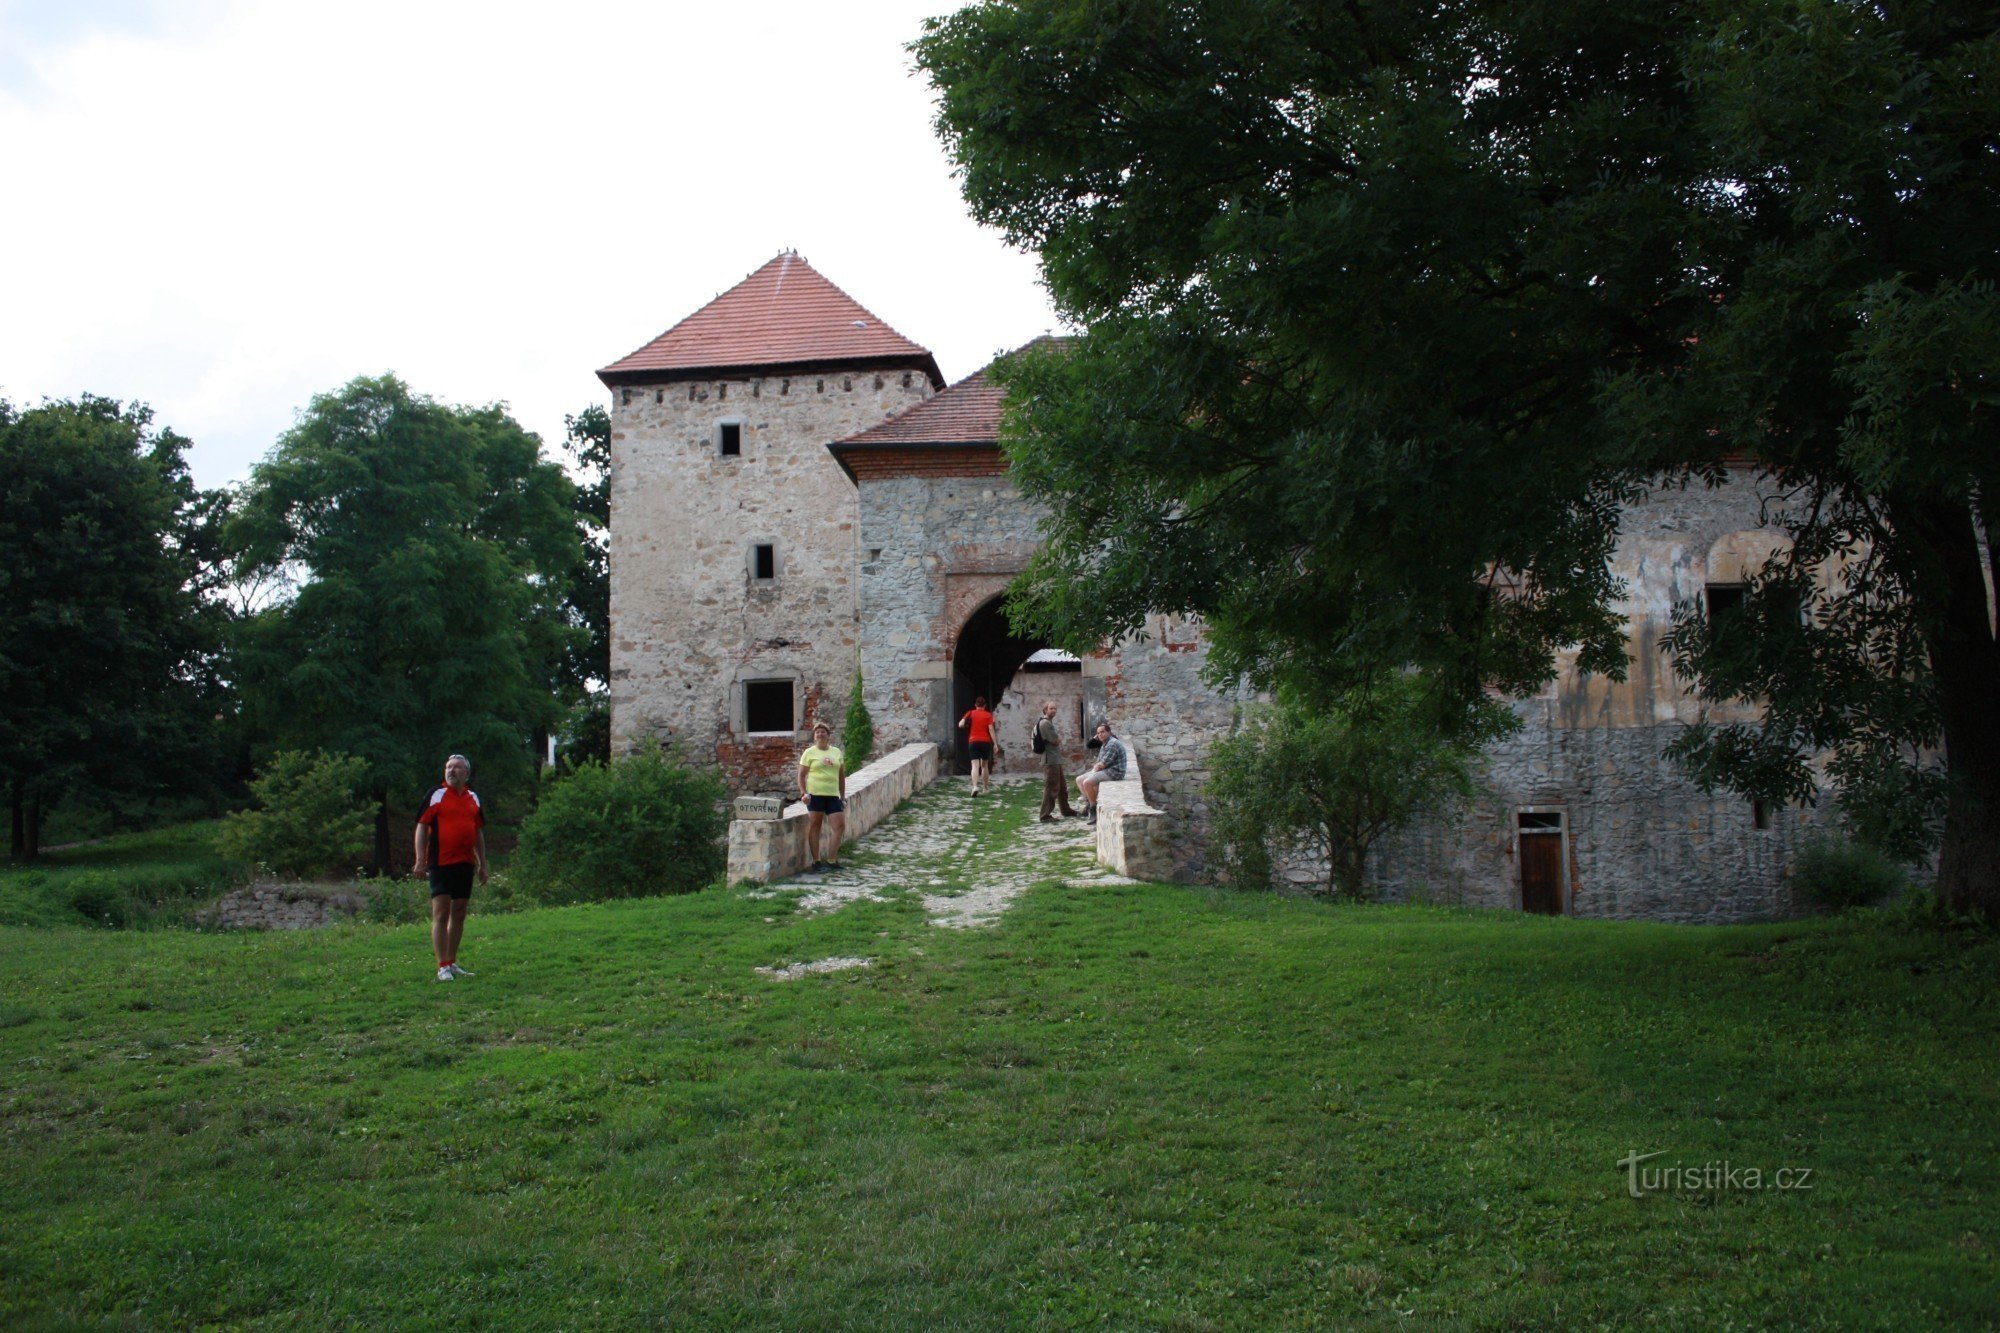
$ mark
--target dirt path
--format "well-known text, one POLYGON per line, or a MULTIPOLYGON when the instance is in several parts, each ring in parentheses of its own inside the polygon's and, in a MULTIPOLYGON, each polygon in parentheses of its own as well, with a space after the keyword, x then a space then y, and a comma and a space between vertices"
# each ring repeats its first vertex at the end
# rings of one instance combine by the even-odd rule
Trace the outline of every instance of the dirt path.
POLYGON ((1095 864, 1093 828, 1079 818, 1039 824, 1040 777, 1001 776, 990 794, 972 798, 964 778, 942 778, 904 804, 892 817, 845 851, 841 871, 799 876, 774 886, 772 892, 804 890, 801 909, 815 912, 832 911, 860 899, 880 900, 911 891, 920 893, 933 925, 960 928, 993 924, 1015 898, 1039 882, 1057 878, 1070 884, 1123 884, 1133 882, 1095 864))

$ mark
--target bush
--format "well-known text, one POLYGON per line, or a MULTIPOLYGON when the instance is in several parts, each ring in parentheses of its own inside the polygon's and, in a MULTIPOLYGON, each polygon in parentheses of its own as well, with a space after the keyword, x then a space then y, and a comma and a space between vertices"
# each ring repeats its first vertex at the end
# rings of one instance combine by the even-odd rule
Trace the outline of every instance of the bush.
POLYGON ((523 825, 509 872, 519 889, 548 905, 696 891, 718 881, 724 870, 727 817, 721 806, 727 794, 719 778, 681 766, 676 757, 650 745, 636 754, 608 765, 587 763, 549 791, 523 825))
POLYGON ((228 815, 216 845, 224 855, 268 866, 277 873, 294 877, 331 870, 366 848, 370 830, 368 804, 355 794, 367 771, 363 760, 335 753, 288 751, 276 754, 250 788, 261 809, 228 815))
POLYGON ((1835 909, 1872 905, 1897 892, 1906 880, 1902 868, 1884 852, 1847 838, 1826 837, 1805 846, 1793 864, 1792 878, 1799 892, 1816 905, 1835 909))
POLYGON ((846 771, 851 775, 867 763, 875 744, 872 717, 865 704, 862 677, 858 666, 843 727, 842 748, 846 771))
POLYGON ((1278 856, 1304 849, 1325 866, 1323 892, 1354 902, 1371 896, 1365 870, 1370 850, 1381 840, 1426 813, 1452 810, 1472 796, 1481 743, 1505 730, 1510 720, 1491 704, 1457 720, 1455 731, 1440 724, 1421 678, 1398 674, 1381 680, 1368 690, 1313 700, 1283 689, 1272 704, 1251 710, 1241 730, 1213 746, 1209 787, 1213 833, 1225 879, 1240 888, 1269 888, 1278 856))

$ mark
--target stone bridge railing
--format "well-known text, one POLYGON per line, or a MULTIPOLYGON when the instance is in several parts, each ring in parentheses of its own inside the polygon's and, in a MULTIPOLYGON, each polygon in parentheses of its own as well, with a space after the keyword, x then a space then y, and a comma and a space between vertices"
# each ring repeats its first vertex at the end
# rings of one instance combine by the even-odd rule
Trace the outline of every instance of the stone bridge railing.
MULTIPOLYGON (((803 801, 781 806, 777 799, 750 797, 739 800, 729 831, 727 874, 729 884, 747 880, 768 883, 801 873, 809 863, 806 845, 807 812, 803 801)), ((935 780, 941 763, 937 745, 928 742, 908 745, 878 759, 847 777, 845 836, 849 840, 858 839, 888 817, 900 803, 935 780)))
POLYGON ((1127 755, 1127 777, 1122 781, 1102 783, 1099 792, 1095 855, 1098 864, 1130 878, 1162 882, 1174 879, 1175 869, 1168 832, 1169 815, 1147 803, 1144 792, 1140 756, 1130 740, 1125 740, 1127 755))

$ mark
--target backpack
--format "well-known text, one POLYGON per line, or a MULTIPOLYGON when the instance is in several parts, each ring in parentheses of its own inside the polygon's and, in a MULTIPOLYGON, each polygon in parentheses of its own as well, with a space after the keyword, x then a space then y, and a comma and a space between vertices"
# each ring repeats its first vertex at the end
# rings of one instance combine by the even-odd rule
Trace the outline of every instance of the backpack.
POLYGON ((1033 729, 1031 735, 1031 745, 1033 753, 1042 754, 1046 752, 1046 743, 1042 729, 1042 724, 1038 720, 1033 729))

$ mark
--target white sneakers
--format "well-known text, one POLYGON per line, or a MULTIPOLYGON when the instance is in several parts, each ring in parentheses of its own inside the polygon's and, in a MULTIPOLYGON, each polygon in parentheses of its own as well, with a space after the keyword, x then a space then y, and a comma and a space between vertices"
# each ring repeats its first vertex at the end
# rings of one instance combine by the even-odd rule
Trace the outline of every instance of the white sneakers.
POLYGON ((477 975, 470 971, 461 967, 454 962, 448 965, 446 970, 450 971, 454 977, 461 978, 469 978, 477 975))
POLYGON ((448 966, 443 966, 438 969, 436 980, 440 982, 448 982, 454 980, 454 974, 452 968, 448 966))

